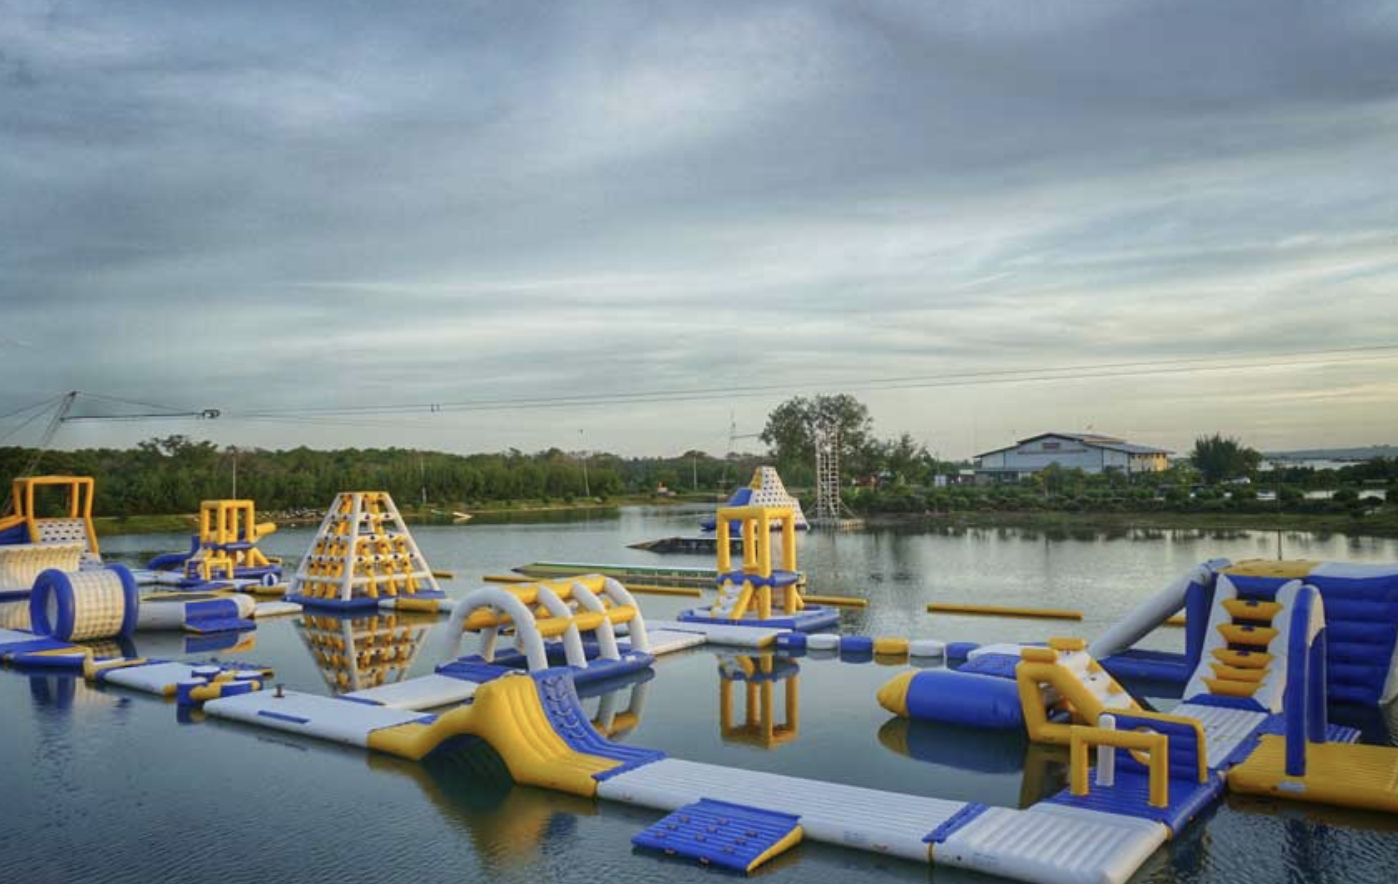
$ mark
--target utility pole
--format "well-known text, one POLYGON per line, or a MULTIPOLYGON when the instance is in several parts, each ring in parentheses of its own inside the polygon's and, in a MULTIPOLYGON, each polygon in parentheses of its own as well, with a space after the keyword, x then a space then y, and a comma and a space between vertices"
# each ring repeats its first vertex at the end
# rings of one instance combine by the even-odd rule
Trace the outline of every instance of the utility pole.
POLYGON ((692 491, 697 492, 698 488, 697 477, 697 452, 692 452, 692 491))
POLYGON ((591 499, 590 486, 588 472, 587 452, 585 447, 584 430, 580 428, 578 431, 580 439, 581 452, 585 496, 591 499))
POLYGON ((234 500, 238 499, 238 493, 237 489, 238 481, 238 450, 236 446, 230 446, 232 457, 232 486, 231 493, 234 500))
POLYGON ((425 482, 425 470, 422 452, 420 450, 417 452, 420 472, 421 498, 422 506, 426 510, 428 500, 425 482))

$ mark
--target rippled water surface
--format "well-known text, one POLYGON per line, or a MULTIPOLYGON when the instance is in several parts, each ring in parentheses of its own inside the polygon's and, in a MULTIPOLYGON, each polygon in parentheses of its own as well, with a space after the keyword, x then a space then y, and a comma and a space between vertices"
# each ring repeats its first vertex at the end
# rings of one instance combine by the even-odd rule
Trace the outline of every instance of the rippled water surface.
MULTIPOLYGON (((633 852, 628 839, 660 814, 511 785, 497 757, 483 746, 417 764, 218 721, 178 721, 175 708, 148 696, 90 688, 80 680, 0 672, 0 882, 346 882, 716 881, 715 873, 633 852)), ((870 608, 844 614, 844 631, 977 641, 1041 639, 1055 634, 1095 635, 1174 574, 1205 558, 1276 556, 1279 539, 1275 533, 1140 532, 1070 535, 980 529, 969 531, 890 530, 801 537, 800 559, 814 591, 868 596, 870 608), (927 615, 930 600, 1074 607, 1087 615, 1080 624, 927 615)), ((801 658, 777 691, 796 689, 795 738, 770 748, 746 733, 721 733, 722 659, 703 648, 660 660, 651 676, 584 704, 629 744, 660 748, 678 757, 1007 806, 1021 806, 1063 786, 1063 760, 1015 735, 973 733, 891 719, 874 701, 874 693, 898 668, 801 658)), ((1398 828, 1382 817, 1231 799, 1152 857, 1135 880, 1157 882, 1392 882, 1398 877, 1398 828)), ((693 531, 693 512, 628 508, 618 517, 554 523, 416 527, 414 534, 435 567, 458 572, 444 588, 459 596, 488 575, 534 560, 710 565, 704 556, 659 556, 625 547, 627 543, 693 531)), ((189 654, 184 636, 139 634, 135 650, 144 655, 216 657, 269 664, 288 687, 328 693, 332 680, 316 666, 300 617, 265 622, 238 646, 189 654)), ((759 873, 765 882, 994 880, 808 843, 759 873)), ((1286 556, 1374 561, 1398 560, 1395 541, 1291 533, 1279 537, 1286 556)), ((185 548, 187 537, 166 535, 107 538, 102 545, 108 559, 142 562, 150 553, 185 548)), ((413 674, 429 672, 444 650, 437 620, 412 620, 413 674)), ((290 529, 267 538, 266 551, 296 561, 310 542, 310 529, 290 529)), ((647 617, 669 618, 690 600, 642 596, 647 617)), ((1359 720, 1370 739, 1393 741, 1396 714, 1359 720)), ((743 719, 742 684, 732 686, 737 724, 743 719)), ((1184 637, 1160 632, 1153 643, 1166 648, 1184 637)))

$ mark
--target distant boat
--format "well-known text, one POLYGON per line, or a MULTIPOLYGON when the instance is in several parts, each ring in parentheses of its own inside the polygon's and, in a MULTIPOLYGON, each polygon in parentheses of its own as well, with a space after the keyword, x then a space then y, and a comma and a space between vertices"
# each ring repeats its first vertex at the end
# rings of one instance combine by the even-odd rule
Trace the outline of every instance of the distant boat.
POLYGON ((433 509, 432 514, 438 516, 450 516, 454 523, 464 523, 472 519, 473 515, 469 513, 456 511, 447 512, 433 509))

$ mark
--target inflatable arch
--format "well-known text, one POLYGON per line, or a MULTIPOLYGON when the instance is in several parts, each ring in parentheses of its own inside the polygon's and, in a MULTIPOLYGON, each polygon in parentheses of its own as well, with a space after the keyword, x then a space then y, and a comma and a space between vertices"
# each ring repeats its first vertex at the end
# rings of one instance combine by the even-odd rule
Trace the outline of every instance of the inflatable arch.
POLYGON ((582 637, 584 633, 595 633, 599 660, 615 661, 622 659, 615 627, 627 624, 631 651, 649 652, 649 643, 643 616, 632 595, 616 580, 598 574, 569 579, 508 586, 484 586, 470 593, 453 607, 447 629, 450 643, 445 656, 450 658, 459 655, 461 635, 469 630, 481 633, 481 657, 487 662, 494 662, 498 640, 504 630, 510 630, 520 652, 525 656, 529 671, 536 672, 549 668, 545 639, 561 639, 567 665, 584 670, 589 664, 582 637))

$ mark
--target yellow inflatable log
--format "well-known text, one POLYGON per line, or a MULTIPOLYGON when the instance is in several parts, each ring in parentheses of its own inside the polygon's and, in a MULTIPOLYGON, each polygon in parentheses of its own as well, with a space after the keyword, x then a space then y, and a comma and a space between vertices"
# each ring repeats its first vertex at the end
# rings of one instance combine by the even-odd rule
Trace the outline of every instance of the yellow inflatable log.
POLYGON ((1076 610, 987 605, 940 603, 935 602, 927 604, 927 612, 936 613, 1053 619, 1072 620, 1083 620, 1083 613, 1076 610))

